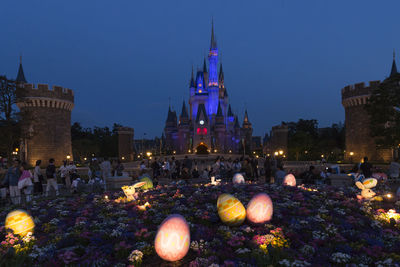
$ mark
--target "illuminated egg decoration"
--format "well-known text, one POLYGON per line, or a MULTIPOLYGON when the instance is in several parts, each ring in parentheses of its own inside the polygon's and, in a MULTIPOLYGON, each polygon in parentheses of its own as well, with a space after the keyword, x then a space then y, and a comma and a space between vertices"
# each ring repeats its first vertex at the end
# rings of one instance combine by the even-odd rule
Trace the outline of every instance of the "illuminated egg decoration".
POLYGON ((157 232, 155 240, 155 249, 157 254, 163 259, 167 261, 177 261, 183 258, 187 253, 189 249, 190 243, 190 232, 188 224, 183 216, 176 214, 172 214, 165 219, 162 223, 157 232))
POLYGON ((22 210, 14 210, 7 215, 5 222, 5 228, 13 230, 14 234, 18 234, 22 236, 24 236, 30 232, 32 232, 33 233, 35 225, 33 219, 26 211, 22 210))
POLYGON ((145 176, 141 178, 140 179, 141 182, 145 182, 145 184, 141 187, 145 190, 154 188, 153 187, 153 183, 151 179, 149 177, 145 176))
POLYGON ((235 184, 244 184, 245 182, 243 175, 240 173, 236 173, 233 177, 232 181, 234 185, 235 184))
POLYGON ((283 185, 290 186, 296 186, 296 180, 293 174, 289 174, 285 176, 283 181, 283 185))
POLYGON ((246 212, 248 221, 249 221, 255 224, 262 224, 271 220, 273 213, 273 206, 271 198, 265 193, 259 193, 252 198, 249 203, 248 203, 246 212))
POLYGON ((370 189, 376 186, 377 184, 377 179, 373 178, 369 178, 364 180, 363 181, 362 183, 366 189, 370 189))
POLYGON ((237 226, 242 224, 246 217, 246 211, 244 207, 240 201, 236 198, 233 196, 229 194, 222 194, 218 197, 217 204, 218 214, 222 222, 230 226, 237 226))

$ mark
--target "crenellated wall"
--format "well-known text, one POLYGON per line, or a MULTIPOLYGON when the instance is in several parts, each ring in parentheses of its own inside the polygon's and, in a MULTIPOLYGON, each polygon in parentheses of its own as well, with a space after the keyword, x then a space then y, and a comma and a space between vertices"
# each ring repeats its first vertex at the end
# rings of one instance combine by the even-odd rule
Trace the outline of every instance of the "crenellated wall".
POLYGON ((374 138, 371 136, 370 129, 370 122, 368 114, 365 108, 365 106, 374 89, 380 84, 380 81, 370 81, 367 87, 364 82, 344 87, 341 92, 342 98, 342 104, 345 109, 346 149, 345 158, 355 162, 360 162, 363 157, 367 156, 370 161, 390 161, 392 157, 392 151, 387 149, 381 150, 377 150, 374 138))
POLYGON ((74 106, 74 95, 72 90, 58 86, 54 86, 50 88, 48 84, 39 84, 36 86, 33 84, 18 84, 17 89, 17 106, 22 112, 24 124, 24 138, 21 150, 26 161, 33 165, 35 164, 36 160, 41 159, 44 165, 47 165, 50 158, 55 158, 56 165, 60 165, 69 155, 72 160, 71 129, 71 112, 74 106))

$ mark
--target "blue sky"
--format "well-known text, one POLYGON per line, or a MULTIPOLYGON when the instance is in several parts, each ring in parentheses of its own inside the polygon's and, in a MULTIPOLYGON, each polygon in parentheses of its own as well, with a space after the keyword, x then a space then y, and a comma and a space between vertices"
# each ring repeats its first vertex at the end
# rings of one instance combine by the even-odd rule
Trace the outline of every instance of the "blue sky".
POLYGON ((17 72, 19 56, 22 52, 24 71, 28 82, 56 84, 73 89, 75 93, 75 107, 72 114, 72 122, 79 121, 85 126, 110 126, 115 122, 135 128, 135 136, 140 139, 145 131, 148 136, 160 136, 166 120, 169 98, 173 107, 180 112, 183 99, 187 100, 189 91, 188 86, 192 65, 200 67, 209 47, 210 39, 211 18, 214 18, 216 36, 225 72, 225 82, 234 112, 238 114, 241 121, 246 107, 256 135, 264 135, 272 126, 284 121, 296 121, 300 118, 318 120, 321 127, 344 121, 344 111, 341 105, 340 89, 346 85, 363 81, 384 79, 389 74, 394 48, 400 55, 400 35, 396 30, 399 20, 400 1, 378 1, 369 0, 337 1, 305 0, 221 1, 167 1, 163 0, 133 1, 124 0, 112 1, 101 0, 93 1, 24 1, 2 0, 0 23, 2 30, 0 46, 0 73, 14 79, 17 72))

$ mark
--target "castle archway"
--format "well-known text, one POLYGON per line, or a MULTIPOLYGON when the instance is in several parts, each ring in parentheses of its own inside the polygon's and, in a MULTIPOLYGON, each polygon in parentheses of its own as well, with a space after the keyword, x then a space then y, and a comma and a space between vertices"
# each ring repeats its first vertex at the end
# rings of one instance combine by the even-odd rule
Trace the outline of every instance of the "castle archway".
POLYGON ((201 143, 197 146, 196 150, 196 154, 209 154, 207 145, 203 143, 201 143))

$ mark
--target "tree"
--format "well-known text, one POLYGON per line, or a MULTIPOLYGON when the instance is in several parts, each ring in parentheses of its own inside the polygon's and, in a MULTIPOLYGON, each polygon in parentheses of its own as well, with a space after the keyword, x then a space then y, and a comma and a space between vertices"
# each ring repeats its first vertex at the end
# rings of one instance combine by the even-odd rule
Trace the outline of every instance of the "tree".
POLYGON ((365 108, 369 116, 370 122, 370 126, 369 124, 371 134, 374 138, 378 149, 396 148, 400 141, 400 113, 397 109, 400 105, 400 74, 395 74, 390 77, 378 85, 373 91, 365 108))
POLYGON ((0 76, 0 154, 1 152, 11 160, 13 148, 19 144, 21 131, 20 126, 19 119, 19 115, 16 109, 16 84, 14 80, 9 80, 4 76, 0 76))

